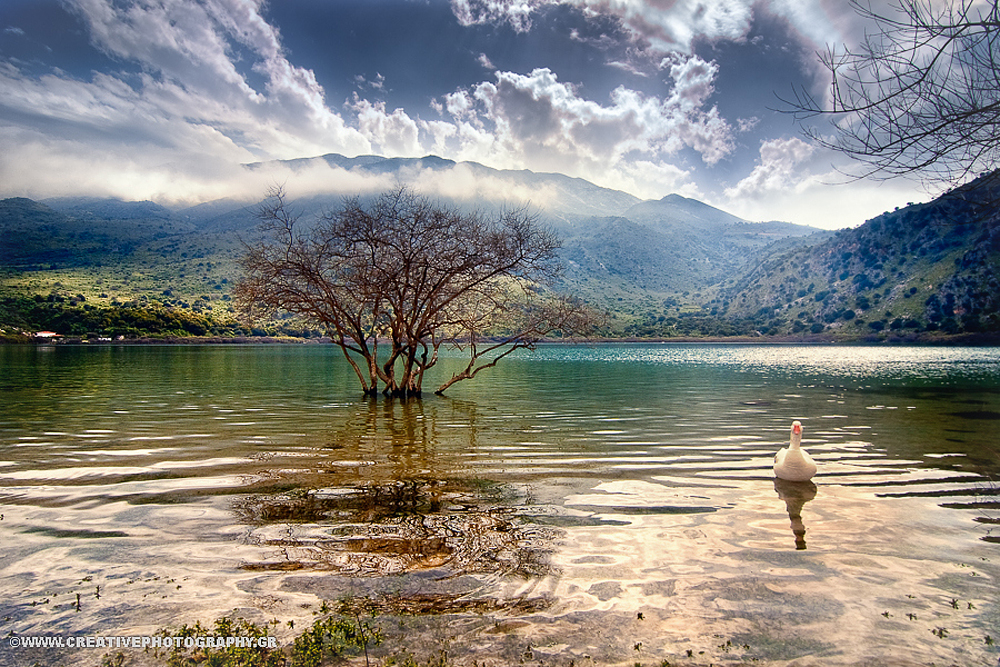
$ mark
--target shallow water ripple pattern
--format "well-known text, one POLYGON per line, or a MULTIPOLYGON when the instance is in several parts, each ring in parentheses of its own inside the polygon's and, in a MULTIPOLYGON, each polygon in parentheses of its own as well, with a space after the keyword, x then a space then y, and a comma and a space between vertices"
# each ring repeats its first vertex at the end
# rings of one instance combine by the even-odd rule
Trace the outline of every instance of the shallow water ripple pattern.
MULTIPOLYGON (((206 621, 240 607, 270 617, 309 622, 309 606, 341 594, 393 590, 449 591, 470 598, 545 600, 506 632, 468 631, 461 641, 500 652, 529 644, 537 655, 613 662, 649 660, 791 664, 993 664, 1000 635, 1000 604, 995 593, 1000 539, 998 426, 1000 422, 1000 351, 993 348, 917 348, 684 345, 545 346, 504 361, 490 376, 453 387, 448 396, 407 402, 362 399, 338 352, 326 346, 0 348, 0 593, 0 629, 22 633, 160 627, 196 616, 206 621), (813 484, 781 485, 770 468, 794 418, 805 425, 803 445, 821 465, 813 484), (411 489, 420 498, 390 517, 360 522, 356 494, 411 489), (413 552, 399 550, 409 519, 426 511, 422 523, 451 535, 413 552), (495 572, 486 571, 474 540, 505 550, 495 572), (392 578, 372 579, 378 563, 392 562, 392 578), (519 547, 534 541, 547 541, 526 559, 519 547)), ((446 357, 441 373, 461 362, 446 357)))

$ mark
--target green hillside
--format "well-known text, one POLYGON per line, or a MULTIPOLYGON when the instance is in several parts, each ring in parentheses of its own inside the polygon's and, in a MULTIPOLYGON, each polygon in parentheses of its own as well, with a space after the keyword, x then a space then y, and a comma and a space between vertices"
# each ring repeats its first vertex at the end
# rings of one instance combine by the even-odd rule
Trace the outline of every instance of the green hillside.
POLYGON ((928 204, 916 205, 880 216, 854 229, 844 230, 821 244, 774 255, 746 274, 726 280, 720 288, 717 311, 724 318, 754 318, 773 331, 783 333, 825 333, 845 337, 872 336, 915 337, 919 334, 1000 332, 1000 215, 994 195, 976 182, 928 204))
POLYGON ((45 204, 26 199, 0 200, 0 328, 33 330, 46 329, 73 336, 94 335, 136 335, 142 333, 174 333, 178 335, 201 335, 217 329, 216 323, 232 324, 235 317, 229 302, 228 285, 239 275, 235 262, 241 248, 237 236, 201 233, 195 225, 151 202, 122 202, 115 200, 56 200, 45 204))
MULTIPOLYGON (((538 211, 543 221, 562 237, 565 271, 560 288, 577 294, 611 314, 607 336, 647 337, 770 336, 816 339, 935 339, 947 336, 1000 333, 1000 220, 994 195, 979 181, 933 202, 887 213, 858 227, 833 233, 783 222, 750 223, 698 201, 672 195, 656 201, 639 202, 631 196, 556 174, 493 171, 475 164, 469 167, 522 188, 534 187, 558 194, 552 208, 538 211)), ((53 330, 68 336, 202 335, 235 336, 265 334, 320 335, 304 323, 289 319, 249 326, 232 308, 229 288, 238 278, 242 240, 255 236, 253 203, 224 200, 172 211, 154 203, 80 198, 36 201, 20 198, 0 201, 0 329, 53 330)), ((413 165, 414 161, 336 157, 338 165, 378 174, 413 165)), ((340 203, 339 195, 323 195, 296 202, 305 222, 340 203)), ((455 164, 426 157, 428 168, 443 169, 455 164)))

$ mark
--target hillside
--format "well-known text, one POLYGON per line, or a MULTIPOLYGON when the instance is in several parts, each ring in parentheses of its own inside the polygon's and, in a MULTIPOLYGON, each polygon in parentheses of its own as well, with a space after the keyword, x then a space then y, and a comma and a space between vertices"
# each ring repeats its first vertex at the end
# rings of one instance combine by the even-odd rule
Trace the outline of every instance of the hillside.
POLYGON ((980 180, 932 202, 884 214, 854 229, 843 230, 823 243, 774 255, 746 274, 726 281, 720 289, 717 314, 728 319, 757 318, 770 330, 783 333, 824 332, 850 336, 862 336, 888 332, 912 337, 927 332, 970 333, 1000 331, 1000 216, 995 192, 987 191, 980 180))
MULTIPOLYGON (((458 163, 431 157, 419 159, 350 158, 332 154, 288 163, 303 169, 320 161, 360 175, 388 174, 403 182, 427 183, 429 178, 461 179, 473 190, 452 201, 459 206, 485 208, 502 205, 511 192, 539 194, 532 202, 541 219, 563 239, 562 255, 566 269, 560 288, 578 294, 612 314, 608 335, 645 336, 763 335, 853 338, 950 334, 1000 331, 997 315, 999 234, 993 195, 975 183, 941 200, 885 214, 856 228, 833 233, 784 222, 751 223, 699 201, 675 195, 648 201, 559 174, 495 170, 473 163, 458 163)), ((80 310, 69 334, 107 330, 94 311, 131 309, 155 314, 160 332, 202 330, 222 335, 251 333, 231 309, 229 287, 237 277, 241 240, 254 236, 253 202, 221 200, 175 211, 149 202, 78 198, 37 201, 21 199, 0 200, 0 268, 2 275, 0 325, 52 329, 55 316, 70 307, 80 310), (170 313, 193 317, 178 324, 170 313)), ((294 201, 305 222, 338 205, 343 194, 329 192, 294 201)), ((302 323, 277 322, 266 331, 302 331, 302 323)))

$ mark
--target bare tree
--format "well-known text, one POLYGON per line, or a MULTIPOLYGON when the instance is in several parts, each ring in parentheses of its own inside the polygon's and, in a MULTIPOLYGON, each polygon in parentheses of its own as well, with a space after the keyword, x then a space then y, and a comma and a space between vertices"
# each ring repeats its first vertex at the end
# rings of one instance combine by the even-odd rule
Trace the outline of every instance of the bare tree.
POLYGON ((332 341, 342 349, 367 395, 375 395, 381 386, 384 394, 395 396, 420 396, 425 372, 437 363, 442 345, 468 350, 470 363, 436 390, 440 393, 457 381, 473 377, 516 349, 530 347, 552 332, 579 334, 591 328, 596 321, 590 310, 578 301, 550 296, 537 288, 559 274, 558 240, 523 209, 505 209, 492 218, 444 207, 401 187, 365 204, 350 197, 338 211, 324 215, 310 227, 303 230, 280 188, 273 189, 258 210, 264 238, 247 246, 242 261, 244 276, 233 291, 238 306, 250 315, 283 311, 300 315, 326 329, 332 341))
POLYGON ((874 10, 869 0, 850 0, 855 10, 876 28, 854 49, 831 47, 819 58, 832 75, 829 93, 819 100, 806 89, 797 89, 793 99, 786 102, 801 120, 822 116, 832 119, 832 135, 816 127, 806 128, 806 134, 821 145, 843 152, 865 165, 860 177, 889 178, 911 174, 940 185, 955 186, 982 172, 995 170, 1000 152, 1000 8, 995 0, 896 0, 884 14, 874 10))

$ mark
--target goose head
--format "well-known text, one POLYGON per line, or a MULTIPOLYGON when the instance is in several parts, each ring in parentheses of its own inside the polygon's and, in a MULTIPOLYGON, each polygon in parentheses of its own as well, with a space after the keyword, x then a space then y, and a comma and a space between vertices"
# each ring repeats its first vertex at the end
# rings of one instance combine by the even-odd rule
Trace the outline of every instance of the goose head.
POLYGON ((802 432, 802 426, 800 422, 796 420, 791 424, 790 441, 790 448, 797 449, 801 446, 802 432))

